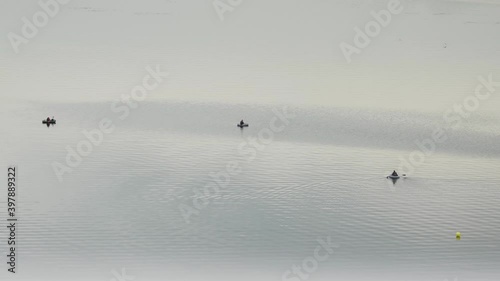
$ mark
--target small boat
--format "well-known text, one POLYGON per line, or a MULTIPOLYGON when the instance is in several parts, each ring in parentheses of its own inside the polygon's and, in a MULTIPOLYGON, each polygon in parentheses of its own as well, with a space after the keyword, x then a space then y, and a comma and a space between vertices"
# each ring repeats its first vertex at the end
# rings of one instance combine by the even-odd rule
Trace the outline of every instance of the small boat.
POLYGON ((390 175, 386 177, 388 178, 393 179, 399 179, 400 177, 396 171, 392 171, 394 172, 390 175))
POLYGON ((56 124, 56 120, 54 119, 50 119, 52 120, 43 120, 42 123, 45 124, 56 124))
POLYGON ((241 128, 246 127, 250 126, 248 125, 250 124, 237 124, 237 126, 241 128))

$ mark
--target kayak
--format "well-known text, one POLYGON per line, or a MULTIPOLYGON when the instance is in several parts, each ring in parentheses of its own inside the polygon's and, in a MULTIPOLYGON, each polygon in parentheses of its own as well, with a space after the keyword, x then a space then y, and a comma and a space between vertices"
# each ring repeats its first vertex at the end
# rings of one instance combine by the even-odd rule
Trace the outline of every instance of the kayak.
POLYGON ((408 176, 405 174, 398 175, 394 175, 390 174, 392 175, 387 176, 387 178, 394 179, 406 178, 408 176))
POLYGON ((237 126, 241 128, 246 127, 250 126, 248 125, 250 124, 246 124, 240 125, 242 124, 237 124, 237 126))
POLYGON ((45 124, 56 124, 56 120, 53 119, 48 121, 47 120, 43 120, 42 123, 45 124))

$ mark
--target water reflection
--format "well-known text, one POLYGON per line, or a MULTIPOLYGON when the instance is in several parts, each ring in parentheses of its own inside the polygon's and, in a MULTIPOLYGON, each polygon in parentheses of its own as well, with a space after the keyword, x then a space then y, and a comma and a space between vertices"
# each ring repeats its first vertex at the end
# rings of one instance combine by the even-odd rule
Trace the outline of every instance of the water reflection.
POLYGON ((399 179, 400 178, 396 178, 386 177, 392 181, 393 185, 397 184, 396 183, 399 179))
MULTIPOLYGON (((171 104, 146 104, 124 123, 116 122, 116 130, 103 137, 103 142, 58 182, 51 163, 74 163, 77 159, 68 155, 67 145, 74 150, 85 137, 82 130, 94 130, 100 119, 109 115, 109 108, 98 105, 70 105, 18 111, 30 112, 32 116, 21 116, 5 126, 16 133, 5 139, 7 149, 0 151, 3 162, 18 164, 22 169, 23 220, 32 224, 23 234, 24 249, 23 256, 25 280, 72 280, 74 276, 95 270, 98 280, 119 266, 140 274, 141 280, 245 280, 237 276, 252 274, 257 267, 265 275, 250 280, 279 280, 285 269, 309 256, 317 244, 316 238, 330 236, 341 245, 336 255, 321 264, 314 276, 315 280, 368 280, 354 272, 374 275, 386 272, 394 274, 382 280, 411 280, 406 277, 424 272, 429 275, 412 280, 441 280, 450 273, 461 275, 468 273, 456 269, 474 266, 477 280, 497 280, 499 260, 498 249, 490 246, 500 244, 500 238, 490 234, 497 232, 500 218, 499 159, 476 156, 484 149, 498 153, 498 148, 487 146, 489 139, 485 134, 475 134, 477 146, 467 154, 463 145, 459 154, 443 148, 406 178, 383 179, 398 164, 396 155, 408 155, 411 151, 382 149, 378 147, 412 146, 414 140, 394 133, 392 140, 386 137, 386 132, 393 131, 393 124, 372 122, 370 126, 352 130, 353 125, 345 119, 324 123, 333 113, 316 116, 312 113, 298 114, 293 123, 262 150, 246 145, 243 156, 238 148, 242 141, 258 137, 260 130, 269 124, 268 108, 255 108, 249 129, 238 131, 226 116, 239 116, 245 108, 231 107, 215 110, 210 106, 190 106, 171 104), (201 268, 201 266, 225 270, 220 279, 191 276, 185 272, 173 272, 169 268, 201 268), (34 120, 45 112, 55 112, 65 124, 49 134, 34 120), (209 203, 187 225, 179 206, 191 206, 198 197, 209 203), (215 179, 224 186, 216 196, 206 196, 204 187, 215 179), (241 174, 225 178, 227 163, 239 163, 241 174), (371 128, 375 134, 358 142, 359 132, 371 128), (457 244, 451 234, 459 230, 468 237, 457 244), (51 269, 56 265, 72 269, 55 273, 51 269), (141 273, 146 272, 166 278, 148 278, 141 273), (253 153, 256 157, 250 162, 246 156, 253 153), (94 269, 97 261, 102 268, 94 269)), ((471 142, 458 138, 448 142, 462 144, 471 142)), ((0 219, 5 221, 6 215, 0 212, 0 219)))

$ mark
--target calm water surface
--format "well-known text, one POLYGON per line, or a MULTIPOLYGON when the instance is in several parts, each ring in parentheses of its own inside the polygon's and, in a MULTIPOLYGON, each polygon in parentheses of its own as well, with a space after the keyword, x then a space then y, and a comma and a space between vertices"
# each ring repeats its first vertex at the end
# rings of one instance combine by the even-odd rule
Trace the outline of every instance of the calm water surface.
MULTIPOLYGON (((15 120, 5 124, 1 155, 2 163, 18 165, 19 172, 19 273, 16 280, 47 278, 51 280, 113 280, 112 270, 124 269, 137 280, 280 280, 284 272, 313 254, 318 239, 329 237, 339 246, 328 260, 322 262, 308 280, 497 280, 500 276, 500 174, 499 127, 494 118, 475 115, 458 130, 447 129, 448 141, 442 145, 406 178, 393 183, 385 178, 416 146, 414 142, 429 137, 436 126, 446 127, 439 114, 333 108, 289 107, 295 116, 283 132, 276 133, 273 140, 250 161, 238 151, 239 145, 266 128, 273 117, 273 107, 258 105, 200 104, 165 102, 143 103, 124 121, 119 120, 106 103, 84 103, 49 105, 39 103, 2 105, 1 117, 15 120), (75 168, 59 182, 51 166, 54 161, 65 163, 66 146, 75 147, 84 137, 81 131, 95 129, 103 116, 113 120, 117 128, 75 168), (220 193, 209 197, 209 205, 187 223, 179 208, 181 204, 192 205, 193 193, 211 181, 210 174, 221 172, 230 161, 238 161, 242 170, 220 193), (58 124, 49 128, 39 123, 48 114, 57 114, 58 124), (240 131, 235 125, 243 116, 251 126, 240 131), (454 240, 457 230, 464 236, 460 241, 454 240)), ((0 212, 2 221, 6 218, 5 212, 0 212)), ((0 276, 7 277, 3 269, 0 276)))

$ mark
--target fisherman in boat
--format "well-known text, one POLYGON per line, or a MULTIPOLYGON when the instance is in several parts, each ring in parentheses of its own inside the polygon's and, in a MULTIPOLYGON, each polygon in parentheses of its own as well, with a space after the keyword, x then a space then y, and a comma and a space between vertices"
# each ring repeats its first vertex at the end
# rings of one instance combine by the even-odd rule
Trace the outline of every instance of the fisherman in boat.
POLYGON ((51 121, 50 117, 47 117, 46 121, 49 122, 51 121))
POLYGON ((395 170, 394 170, 392 174, 390 175, 394 177, 398 177, 399 176, 395 170))
POLYGON ((243 120, 240 121, 240 126, 243 126, 245 124, 243 120))

